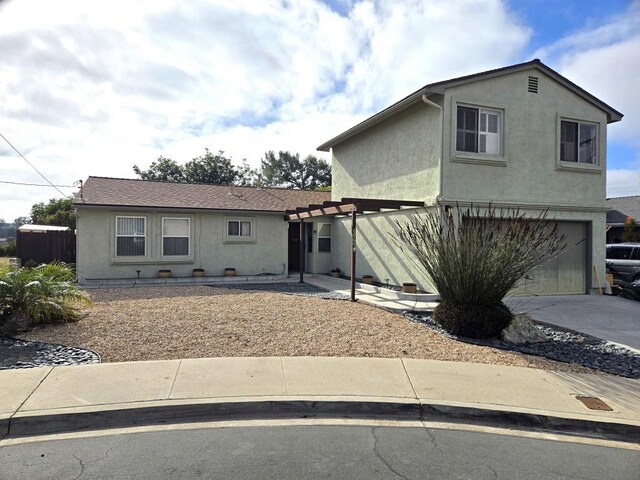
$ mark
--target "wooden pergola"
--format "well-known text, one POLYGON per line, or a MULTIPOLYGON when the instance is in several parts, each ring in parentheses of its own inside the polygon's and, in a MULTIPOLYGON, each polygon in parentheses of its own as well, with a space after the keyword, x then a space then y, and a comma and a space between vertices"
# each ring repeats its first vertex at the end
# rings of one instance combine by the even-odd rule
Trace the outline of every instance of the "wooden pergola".
POLYGON ((418 201, 397 200, 354 198, 342 198, 341 201, 326 201, 321 204, 311 204, 306 207, 299 207, 294 210, 286 210, 285 215, 285 221, 300 221, 300 252, 300 283, 304 283, 304 220, 309 218, 327 216, 351 216, 351 247, 350 278, 351 290, 350 297, 351 301, 355 301, 356 244, 356 220, 358 215, 377 213, 384 211, 398 210, 409 207, 411 208, 424 207, 424 202, 418 201))

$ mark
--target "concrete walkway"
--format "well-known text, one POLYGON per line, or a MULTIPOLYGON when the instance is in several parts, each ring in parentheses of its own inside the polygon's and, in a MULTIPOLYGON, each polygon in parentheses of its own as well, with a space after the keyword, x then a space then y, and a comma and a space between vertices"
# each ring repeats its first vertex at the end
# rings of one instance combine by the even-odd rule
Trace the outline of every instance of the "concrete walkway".
POLYGON ((558 373, 533 369, 466 363, 410 359, 335 358, 318 357, 269 357, 265 358, 217 358, 146 362, 116 363, 0 371, 0 438, 142 425, 236 419, 240 418, 367 417, 471 423, 594 435, 612 439, 640 442, 640 381, 609 376, 558 373), (612 411, 589 410, 576 396, 596 396, 611 407, 612 411))
POLYGON ((543 322, 577 331, 612 342, 627 346, 640 352, 640 302, 619 297, 604 295, 568 295, 564 296, 528 297, 516 297, 509 299, 508 305, 518 310, 529 312, 534 319, 543 322))

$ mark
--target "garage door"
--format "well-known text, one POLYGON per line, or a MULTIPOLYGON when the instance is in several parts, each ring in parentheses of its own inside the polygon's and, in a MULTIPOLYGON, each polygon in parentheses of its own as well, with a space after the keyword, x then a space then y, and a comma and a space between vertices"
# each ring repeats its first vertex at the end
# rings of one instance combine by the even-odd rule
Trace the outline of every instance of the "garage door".
POLYGON ((561 255, 535 268, 520 282, 513 294, 524 295, 586 294, 587 236, 587 224, 583 222, 558 222, 558 228, 560 233, 566 236, 567 247, 561 255))

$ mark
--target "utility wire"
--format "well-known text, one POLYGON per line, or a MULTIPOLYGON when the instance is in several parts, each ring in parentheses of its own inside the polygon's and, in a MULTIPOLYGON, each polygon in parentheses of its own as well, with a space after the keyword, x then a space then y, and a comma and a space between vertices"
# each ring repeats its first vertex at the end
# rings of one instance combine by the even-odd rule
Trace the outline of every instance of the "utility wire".
MULTIPOLYGON (((17 185, 30 186, 45 187, 49 187, 52 185, 46 184, 40 184, 30 183, 18 182, 6 181, 0 180, 0 183, 7 184, 17 185)), ((54 187, 71 188, 75 188, 75 186, 73 185, 53 185, 54 187)))
POLYGON ((29 165, 52 187, 56 189, 62 196, 68 196, 63 192, 38 170, 12 143, 0 132, 0 137, 2 137, 9 146, 29 165))

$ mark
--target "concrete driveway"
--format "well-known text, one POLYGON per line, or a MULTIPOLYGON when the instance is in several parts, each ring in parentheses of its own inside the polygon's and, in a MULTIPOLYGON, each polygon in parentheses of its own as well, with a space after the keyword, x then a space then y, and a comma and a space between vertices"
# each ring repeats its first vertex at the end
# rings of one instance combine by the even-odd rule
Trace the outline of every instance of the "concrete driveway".
POLYGON ((585 333, 592 336, 631 347, 640 351, 640 302, 619 297, 603 295, 567 295, 565 296, 513 297, 506 302, 512 310, 527 312, 536 320, 585 333))

